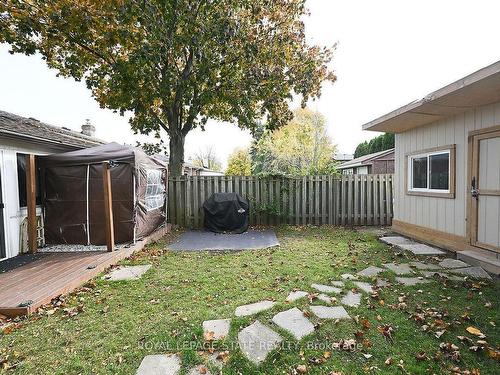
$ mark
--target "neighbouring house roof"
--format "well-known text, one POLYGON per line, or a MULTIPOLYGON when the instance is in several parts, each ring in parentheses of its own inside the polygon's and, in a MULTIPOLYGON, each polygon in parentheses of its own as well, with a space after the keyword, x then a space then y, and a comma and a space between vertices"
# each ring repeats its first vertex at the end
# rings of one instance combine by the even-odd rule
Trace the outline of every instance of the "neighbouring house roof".
POLYGON ((341 153, 337 153, 335 154, 334 155, 334 160, 339 161, 346 161, 351 160, 355 157, 351 154, 341 153))
POLYGON ((427 95, 423 98, 415 101, 391 112, 363 125, 363 129, 383 132, 400 133, 416 127, 422 126, 447 117, 464 112, 478 106, 487 105, 500 101, 500 60, 492 64, 427 95))
MULTIPOLYGON (((387 150, 381 151, 374 153, 365 155, 351 160, 341 164, 337 169, 345 169, 357 167, 371 164, 372 161, 378 159, 383 159, 383 157, 394 153, 394 148, 392 148, 387 150)), ((394 155, 388 159, 394 159, 394 155)))
POLYGON ((8 112, 0 111, 0 136, 7 138, 21 140, 41 144, 47 144, 60 149, 69 150, 73 150, 97 146, 107 143, 106 142, 69 129, 58 127, 41 122, 35 119, 22 117, 8 112))

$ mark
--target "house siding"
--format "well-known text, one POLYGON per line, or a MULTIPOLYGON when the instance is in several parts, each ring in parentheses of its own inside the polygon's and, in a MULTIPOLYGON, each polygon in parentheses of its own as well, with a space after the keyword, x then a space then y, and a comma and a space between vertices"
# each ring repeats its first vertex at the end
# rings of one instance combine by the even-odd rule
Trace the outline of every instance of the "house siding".
POLYGON ((395 147, 394 219, 403 222, 437 230, 466 238, 466 209, 469 186, 467 173, 468 157, 468 135, 470 131, 492 127, 500 124, 500 102, 488 105, 475 108, 464 113, 440 120, 425 126, 409 130, 403 133, 396 134, 395 147), (407 195, 405 183, 405 154, 435 147, 445 146, 451 144, 456 144, 456 193, 454 199, 436 197, 418 196, 407 195))

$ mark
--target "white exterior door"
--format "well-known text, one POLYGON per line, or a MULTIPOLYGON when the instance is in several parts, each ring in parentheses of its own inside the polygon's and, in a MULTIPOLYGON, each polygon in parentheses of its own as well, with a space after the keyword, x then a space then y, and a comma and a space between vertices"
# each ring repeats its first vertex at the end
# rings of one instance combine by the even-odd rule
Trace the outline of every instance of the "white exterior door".
POLYGON ((487 133, 474 136, 473 141, 472 178, 471 184, 472 206, 472 244, 476 246, 499 252, 500 252, 500 131, 493 131, 487 133))

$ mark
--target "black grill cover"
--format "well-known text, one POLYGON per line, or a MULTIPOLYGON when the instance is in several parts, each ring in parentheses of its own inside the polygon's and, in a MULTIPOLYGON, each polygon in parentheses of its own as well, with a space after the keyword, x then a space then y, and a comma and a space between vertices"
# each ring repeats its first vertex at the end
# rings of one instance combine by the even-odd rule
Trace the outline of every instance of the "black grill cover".
POLYGON ((211 197, 206 200, 203 205, 204 213, 204 225, 207 230, 218 233, 227 232, 242 233, 248 230, 248 224, 249 204, 246 199, 235 193, 214 193, 211 197))

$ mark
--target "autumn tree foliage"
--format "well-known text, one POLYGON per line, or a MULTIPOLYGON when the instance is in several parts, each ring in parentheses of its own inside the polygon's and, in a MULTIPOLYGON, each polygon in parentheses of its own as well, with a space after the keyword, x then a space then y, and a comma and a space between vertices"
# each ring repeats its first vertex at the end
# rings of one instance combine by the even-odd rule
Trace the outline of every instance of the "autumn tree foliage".
POLYGON ((31 0, 5 0, 0 3, 0 41, 10 44, 12 53, 34 54, 39 53, 50 67, 58 70, 60 75, 84 81, 101 107, 132 114, 130 121, 132 129, 138 133, 152 134, 161 139, 163 131, 168 135, 170 154, 170 171, 172 175, 180 175, 184 158, 185 137, 194 128, 204 126, 208 119, 233 122, 242 128, 254 129, 256 123, 263 119, 268 129, 275 129, 292 119, 288 104, 294 94, 301 96, 303 105, 310 99, 320 95, 322 82, 336 80, 328 65, 332 57, 332 49, 307 44, 304 30, 303 17, 307 12, 304 0, 31 0))
POLYGON ((332 174, 336 174, 336 167, 333 157, 336 149, 326 131, 326 120, 322 114, 305 108, 295 111, 293 119, 280 128, 262 135, 259 141, 253 145, 253 172, 258 175, 275 175, 294 176, 332 174))
POLYGON ((250 176, 252 173, 252 162, 250 153, 248 149, 237 149, 228 157, 228 165, 225 174, 231 176, 250 176))

